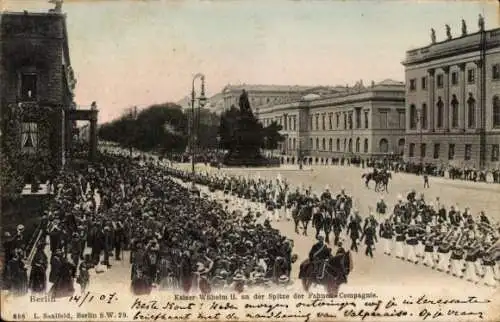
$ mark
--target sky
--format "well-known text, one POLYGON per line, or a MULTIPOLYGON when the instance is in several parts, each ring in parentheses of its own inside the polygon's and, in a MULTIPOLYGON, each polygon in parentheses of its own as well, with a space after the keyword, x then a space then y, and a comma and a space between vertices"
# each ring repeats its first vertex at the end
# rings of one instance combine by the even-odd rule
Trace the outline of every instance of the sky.
MULTIPOLYGON (((67 19, 71 61, 77 80, 75 99, 78 105, 89 106, 92 101, 96 101, 99 109, 99 123, 107 122, 119 116, 127 109, 135 105, 143 108, 151 104, 177 101, 190 94, 193 74, 204 73, 206 78, 206 89, 209 96, 218 93, 227 84, 338 85, 353 84, 361 79, 366 84, 387 79, 404 80, 404 69, 401 64, 407 50, 430 44, 430 28, 435 28, 438 41, 445 39, 445 24, 450 24, 453 36, 459 36, 462 18, 466 20, 469 32, 476 32, 478 14, 484 15, 487 29, 500 27, 499 1, 419 1, 387 0, 383 1, 269 0, 65 0, 63 6, 67 19)), ((11 11, 46 11, 54 6, 44 0, 0 0, 1 8, 11 11)))

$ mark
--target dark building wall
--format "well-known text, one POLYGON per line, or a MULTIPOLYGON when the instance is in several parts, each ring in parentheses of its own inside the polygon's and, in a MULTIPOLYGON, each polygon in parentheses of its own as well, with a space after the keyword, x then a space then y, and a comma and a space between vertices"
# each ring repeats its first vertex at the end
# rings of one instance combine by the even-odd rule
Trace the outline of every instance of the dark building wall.
POLYGON ((66 49, 65 28, 65 20, 63 14, 51 13, 42 14, 28 13, 3 13, 1 19, 1 35, 0 39, 1 53, 1 72, 0 76, 3 129, 3 145, 7 154, 17 161, 18 169, 24 172, 44 172, 57 169, 61 166, 62 128, 62 109, 67 107, 69 99, 65 78, 64 53, 66 49), (21 135, 22 122, 37 122, 38 136, 37 148, 34 152, 22 150, 21 135), (22 73, 34 73, 37 77, 36 96, 32 99, 25 99, 20 96, 20 82, 22 73))

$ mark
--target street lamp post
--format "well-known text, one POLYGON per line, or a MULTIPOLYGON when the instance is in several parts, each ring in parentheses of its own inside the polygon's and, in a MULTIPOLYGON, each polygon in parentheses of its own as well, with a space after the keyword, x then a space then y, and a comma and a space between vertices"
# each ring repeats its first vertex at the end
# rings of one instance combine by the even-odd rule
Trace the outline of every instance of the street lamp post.
POLYGON ((197 128, 196 135, 194 131, 195 125, 195 109, 194 107, 196 99, 199 101, 198 108, 198 118, 200 117, 200 113, 201 107, 205 105, 206 101, 205 92, 205 77, 202 73, 197 73, 193 78, 192 82, 191 101, 191 112, 192 117, 191 124, 190 147, 191 157, 191 164, 193 180, 193 185, 194 187, 195 165, 195 145, 194 141, 195 137, 198 138, 198 126, 197 128), (201 80, 201 90, 200 97, 196 98, 196 93, 194 88, 195 82, 199 77, 201 80))
POLYGON ((423 151, 422 147, 423 141, 423 129, 422 118, 423 120, 422 109, 418 107, 417 112, 416 118, 417 124, 418 129, 419 127, 420 146, 420 171, 422 175, 423 173, 423 151))

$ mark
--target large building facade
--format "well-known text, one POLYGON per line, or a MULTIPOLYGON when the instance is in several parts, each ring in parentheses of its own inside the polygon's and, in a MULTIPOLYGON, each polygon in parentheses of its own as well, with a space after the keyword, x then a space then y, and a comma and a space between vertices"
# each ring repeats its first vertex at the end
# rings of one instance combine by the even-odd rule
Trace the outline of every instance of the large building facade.
POLYGON ((77 110, 73 98, 73 93, 76 83, 70 59, 66 26, 66 16, 59 11, 52 10, 44 13, 22 12, 5 12, 1 14, 0 25, 0 97, 2 140, 2 153, 14 164, 21 173, 31 176, 35 175, 43 177, 60 169, 71 154, 71 142, 77 120, 89 120, 92 134, 91 138, 94 148, 91 152, 95 154, 96 139, 97 109, 94 103, 92 110, 77 110))
POLYGON ((326 95, 308 94, 294 102, 264 106, 259 109, 258 117, 265 127, 275 121, 282 126, 282 133, 285 137, 285 141, 279 146, 282 154, 293 158, 302 157, 319 157, 326 159, 357 156, 364 158, 379 155, 390 155, 397 154, 402 155, 405 143, 405 107, 404 102, 405 88, 403 83, 390 80, 385 81, 365 87, 358 83, 355 87, 336 94, 326 95))
POLYGON ((406 140, 405 159, 413 163, 429 163, 446 166, 485 168, 495 168, 499 167, 500 121, 500 29, 484 31, 480 21, 480 31, 468 35, 464 25, 461 37, 452 38, 451 31, 447 31, 447 39, 438 43, 433 35, 431 45, 408 51, 404 62, 406 83, 406 140))
POLYGON ((264 106, 283 104, 297 101, 305 95, 313 93, 323 95, 336 93, 345 91, 347 88, 340 86, 335 87, 321 86, 278 85, 268 85, 246 84, 240 85, 226 85, 221 91, 210 98, 207 107, 219 115, 224 111, 229 109, 233 106, 238 107, 239 103, 239 98, 242 93, 243 89, 248 93, 250 104, 255 114, 259 114, 259 109, 264 106))

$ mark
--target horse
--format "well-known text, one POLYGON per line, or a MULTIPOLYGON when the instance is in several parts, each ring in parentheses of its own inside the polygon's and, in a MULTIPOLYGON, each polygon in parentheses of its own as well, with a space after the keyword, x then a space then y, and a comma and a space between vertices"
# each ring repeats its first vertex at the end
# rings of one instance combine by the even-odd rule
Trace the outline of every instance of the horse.
POLYGON ((312 216, 312 207, 308 205, 304 205, 302 206, 297 206, 297 207, 293 209, 292 214, 295 224, 295 231, 298 235, 299 234, 298 225, 300 221, 302 223, 303 231, 303 235, 307 236, 307 231, 308 225, 311 220, 312 216))
POLYGON ((389 172, 384 172, 386 173, 381 173, 377 176, 376 181, 376 186, 375 191, 378 192, 382 189, 382 191, 388 192, 388 185, 389 179, 392 179, 392 174, 389 172))
POLYGON ((287 260, 283 257, 278 256, 275 260, 273 265, 272 272, 272 276, 271 278, 273 282, 277 283, 279 282, 279 278, 283 275, 289 276, 290 275, 289 266, 287 260))
POLYGON ((307 262, 303 263, 303 271, 299 275, 299 279, 301 279, 304 290, 308 292, 311 285, 316 284, 323 285, 326 289, 328 295, 338 296, 339 288, 341 284, 347 283, 347 277, 352 270, 352 256, 350 252, 343 253, 333 256, 326 260, 321 260, 318 262, 307 262), (320 267, 319 272, 315 271, 314 267, 320 267))
POLYGON ((361 176, 362 180, 364 177, 365 181, 365 185, 368 189, 369 187, 369 182, 373 180, 375 180, 374 177, 374 173, 372 172, 367 172, 369 173, 365 173, 361 176))

